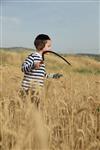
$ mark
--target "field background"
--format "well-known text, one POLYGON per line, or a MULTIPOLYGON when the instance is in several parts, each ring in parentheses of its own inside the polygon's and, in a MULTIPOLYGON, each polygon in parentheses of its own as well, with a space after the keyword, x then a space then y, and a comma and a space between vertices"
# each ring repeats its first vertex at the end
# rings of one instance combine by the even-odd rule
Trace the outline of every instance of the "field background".
POLYGON ((45 86, 41 94, 42 99, 40 105, 40 111, 38 112, 30 102, 28 96, 26 102, 23 103, 19 93, 19 90, 21 86, 21 82, 23 77, 23 73, 21 71, 21 65, 26 56, 32 52, 25 49, 25 51, 12 51, 0 49, 0 58, 1 62, 0 69, 1 78, 0 95, 0 150, 48 150, 46 149, 55 150, 100 150, 100 56, 92 55, 62 55, 72 64, 72 68, 64 63, 64 62, 52 55, 48 55, 45 57, 46 61, 47 72, 53 72, 57 73, 58 72, 63 74, 63 77, 59 79, 49 79, 45 81, 45 86))

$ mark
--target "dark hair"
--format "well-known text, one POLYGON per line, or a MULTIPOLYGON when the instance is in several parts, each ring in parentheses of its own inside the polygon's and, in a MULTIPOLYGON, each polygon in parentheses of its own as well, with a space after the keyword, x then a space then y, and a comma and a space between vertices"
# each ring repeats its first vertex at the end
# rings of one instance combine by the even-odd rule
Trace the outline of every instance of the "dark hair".
POLYGON ((36 38, 35 37, 34 44, 37 50, 42 50, 45 46, 45 45, 47 42, 47 40, 51 40, 49 36, 44 34, 39 34, 36 38))

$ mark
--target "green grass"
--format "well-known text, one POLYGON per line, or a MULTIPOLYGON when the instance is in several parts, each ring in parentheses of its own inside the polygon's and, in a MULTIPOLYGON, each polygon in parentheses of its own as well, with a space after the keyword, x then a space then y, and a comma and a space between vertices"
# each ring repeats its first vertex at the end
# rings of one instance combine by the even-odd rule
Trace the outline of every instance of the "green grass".
MULTIPOLYGON (((85 59, 86 57, 86 55, 73 55, 73 59, 69 57, 71 56, 69 55, 64 55, 63 53, 63 56, 67 56, 69 61, 71 61, 71 59, 75 61, 75 62, 78 62, 79 66, 76 66, 72 65, 72 67, 69 66, 65 64, 62 60, 57 57, 53 55, 49 55, 48 57, 48 54, 45 58, 46 69, 51 71, 52 70, 56 72, 61 72, 65 71, 66 73, 71 72, 73 72, 81 74, 86 74, 84 75, 89 74, 87 75, 91 74, 100 75, 100 73, 99 64, 98 64, 100 60, 100 56, 98 55, 93 55, 93 56, 91 55, 85 59), (96 64, 95 66, 94 62, 93 60, 93 66, 92 63, 89 65, 87 65, 87 59, 88 61, 91 57, 91 61, 90 59, 91 62, 93 58, 94 59, 98 62, 95 62, 96 64), (83 65, 82 62, 82 60, 84 64, 84 68, 82 65, 83 65), (75 57, 75 60, 74 59, 75 57), (77 58, 79 59, 76 59, 77 58)), ((23 51, 18 52, 14 51, 10 52, 12 51, 6 51, 2 49, 1 48, 0 55, 0 60, 1 60, 0 62, 2 66, 10 66, 21 67, 21 65, 23 61, 30 53, 29 51, 25 52, 24 51, 22 52, 23 51)))
POLYGON ((85 74, 94 74, 99 75, 100 74, 100 70, 94 69, 82 68, 78 68, 80 69, 74 69, 73 71, 78 73, 85 74))
POLYGON ((74 72, 82 73, 83 74, 87 74, 88 72, 88 74, 92 73, 92 70, 90 70, 86 68, 82 68, 78 69, 75 69, 74 72))
POLYGON ((95 74, 98 75, 100 74, 100 69, 98 70, 96 70, 95 74))

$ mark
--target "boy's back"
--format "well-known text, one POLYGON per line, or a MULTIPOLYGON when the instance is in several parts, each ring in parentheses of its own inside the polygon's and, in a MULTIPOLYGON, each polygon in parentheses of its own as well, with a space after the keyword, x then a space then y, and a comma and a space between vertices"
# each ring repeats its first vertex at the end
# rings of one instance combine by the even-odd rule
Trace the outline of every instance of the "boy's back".
POLYGON ((31 54, 25 59, 25 60, 22 65, 22 72, 24 72, 24 76, 22 81, 22 85, 23 89, 27 90, 31 88, 31 86, 35 86, 35 84, 41 86, 43 86, 44 82, 44 78, 46 74, 45 68, 45 64, 43 63, 41 64, 39 68, 36 69, 35 66, 36 63, 39 63, 43 62, 42 55, 40 53, 36 52, 35 52, 31 54))

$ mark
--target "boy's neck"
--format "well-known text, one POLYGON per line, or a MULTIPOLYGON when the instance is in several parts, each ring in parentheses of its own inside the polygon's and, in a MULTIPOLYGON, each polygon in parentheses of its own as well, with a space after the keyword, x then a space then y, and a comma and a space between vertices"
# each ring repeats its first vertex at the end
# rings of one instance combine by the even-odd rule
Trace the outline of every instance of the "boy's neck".
POLYGON ((37 50, 35 51, 42 55, 43 51, 39 51, 37 50))

